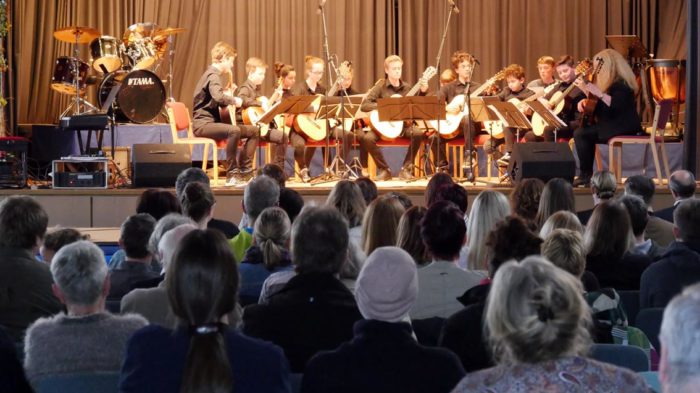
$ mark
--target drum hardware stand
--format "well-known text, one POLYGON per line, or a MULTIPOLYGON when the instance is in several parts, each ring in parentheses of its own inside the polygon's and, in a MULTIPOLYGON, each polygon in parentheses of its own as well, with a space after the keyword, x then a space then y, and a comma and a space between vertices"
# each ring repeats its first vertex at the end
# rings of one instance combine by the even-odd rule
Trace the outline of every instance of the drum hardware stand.
POLYGON ((75 95, 67 108, 63 111, 59 117, 59 119, 65 117, 73 109, 73 115, 78 115, 92 111, 99 109, 80 96, 80 87, 79 78, 80 74, 79 65, 80 65, 78 57, 80 53, 78 46, 81 34, 78 30, 75 34, 75 38, 73 54, 71 61, 73 68, 73 86, 75 90, 75 95), (91 109, 81 113, 81 104, 86 107, 91 109))
POLYGON ((173 35, 169 35, 167 40, 169 48, 168 53, 168 60, 169 58, 168 69, 168 99, 171 103, 176 101, 173 95, 173 85, 172 81, 173 71, 174 44, 173 35))

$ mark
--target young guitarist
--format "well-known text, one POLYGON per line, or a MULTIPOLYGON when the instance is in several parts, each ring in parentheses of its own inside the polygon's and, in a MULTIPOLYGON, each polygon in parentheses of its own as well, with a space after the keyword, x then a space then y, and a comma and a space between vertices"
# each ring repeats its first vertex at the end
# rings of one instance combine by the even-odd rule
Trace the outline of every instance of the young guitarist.
MULTIPOLYGON (((398 55, 391 55, 384 60, 385 82, 376 84, 370 89, 361 107, 362 111, 369 112, 377 109, 377 99, 382 98, 388 98, 396 94, 404 96, 411 90, 411 86, 401 79, 403 61, 398 55)), ((402 135, 410 139, 410 146, 405 156, 399 178, 403 180, 408 180, 414 177, 412 172, 414 160, 419 151, 421 144, 425 139, 423 131, 412 125, 404 125, 402 135)), ((375 132, 360 132, 360 144, 373 158, 379 170, 376 180, 389 180, 393 177, 382 152, 377 145, 379 137, 375 132)), ((424 95, 428 88, 427 82, 422 82, 419 95, 424 95)), ((436 158, 438 152, 434 151, 436 158)))
POLYGON ((638 88, 634 73, 628 63, 619 53, 612 49, 605 49, 595 55, 593 63, 593 83, 587 83, 580 79, 576 80, 577 85, 588 97, 578 102, 578 111, 584 113, 581 127, 575 130, 574 135, 576 150, 580 165, 580 175, 574 182, 574 186, 589 186, 592 175, 596 143, 606 143, 610 138, 620 135, 633 135, 642 131, 640 119, 636 109, 635 98, 638 88), (585 121, 591 117, 595 119, 595 124, 585 121))
MULTIPOLYGON (((338 68, 339 76, 335 83, 331 88, 328 94, 338 97, 343 97, 347 100, 348 96, 358 95, 358 93, 352 86, 354 75, 354 70, 351 61, 343 61, 338 68)), ((344 162, 349 165, 349 158, 352 147, 354 134, 353 133, 355 125, 354 122, 348 121, 345 122, 345 130, 343 127, 342 120, 339 116, 337 119, 338 124, 332 130, 332 137, 342 140, 340 155, 344 162)), ((327 165, 329 165, 332 158, 329 154, 327 165)), ((326 157, 324 146, 324 157, 326 157)))
POLYGON ((542 91, 546 88, 558 82, 554 77, 555 71, 555 63, 554 59, 550 56, 543 56, 538 59, 537 63, 537 67, 540 78, 533 80, 527 84, 527 88, 536 92, 538 91, 542 91))
POLYGON ((239 108, 242 104, 242 98, 234 97, 232 91, 225 91, 221 79, 226 75, 232 75, 233 63, 237 55, 237 51, 225 42, 217 42, 211 50, 211 64, 200 78, 195 88, 193 102, 193 132, 196 136, 210 138, 216 140, 227 140, 226 148, 227 172, 227 185, 233 185, 245 181, 245 179, 252 170, 252 160, 257 144, 257 128, 252 126, 238 125, 222 122, 218 108, 233 105, 239 108), (244 148, 236 160, 238 144, 241 138, 247 138, 244 148))

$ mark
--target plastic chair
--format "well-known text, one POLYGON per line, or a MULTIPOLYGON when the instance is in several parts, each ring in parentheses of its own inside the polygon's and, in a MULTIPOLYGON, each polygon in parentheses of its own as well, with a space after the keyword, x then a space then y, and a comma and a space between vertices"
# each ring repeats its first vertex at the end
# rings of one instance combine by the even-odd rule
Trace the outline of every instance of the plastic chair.
POLYGON ((644 332, 656 350, 660 353, 660 342, 658 336, 659 336, 664 308, 648 308, 640 310, 635 320, 635 326, 644 332))
POLYGON ((590 357, 596 360, 607 363, 626 368, 636 372, 650 371, 650 361, 644 350, 636 346, 612 344, 592 344, 590 357))
MULTIPOLYGON (((659 184, 663 184, 664 178, 664 174, 667 181, 669 180, 670 174, 667 154, 664 141, 665 128, 674 103, 670 100, 661 100, 656 106, 650 134, 638 136, 636 135, 626 135, 614 137, 608 141, 609 151, 609 165, 610 171, 614 173, 619 182, 622 172, 622 149, 625 144, 640 144, 647 145, 651 150, 654 161, 656 176, 659 180, 659 184), (662 174, 659 158, 659 151, 660 151, 664 171, 662 174)), ((643 173, 646 168, 642 168, 643 173)))
POLYGON ((43 378, 37 381, 33 384, 37 393, 78 393, 87 392, 114 393, 118 392, 119 376, 119 372, 96 372, 94 373, 81 373, 52 376, 43 378))
POLYGON ((639 311, 640 305, 640 296, 638 290, 619 290, 617 292, 619 296, 629 324, 635 326, 634 322, 639 311))
POLYGON ((195 137, 193 133, 192 124, 188 109, 183 102, 168 102, 166 104, 169 121, 171 128, 171 132, 173 143, 178 144, 190 144, 190 151, 194 145, 203 145, 202 168, 206 172, 209 152, 211 148, 213 160, 214 176, 214 184, 217 184, 218 178, 218 163, 217 144, 215 140, 209 138, 195 137), (180 137, 180 132, 187 130, 187 137, 180 137))

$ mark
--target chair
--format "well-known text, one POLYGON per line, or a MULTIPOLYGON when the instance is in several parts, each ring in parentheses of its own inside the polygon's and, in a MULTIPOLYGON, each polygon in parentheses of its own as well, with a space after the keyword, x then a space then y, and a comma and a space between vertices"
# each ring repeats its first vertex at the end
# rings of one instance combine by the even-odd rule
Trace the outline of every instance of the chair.
POLYGON ((658 372, 650 371, 645 372, 640 372, 638 373, 645 381, 653 393, 661 393, 662 391, 658 374, 658 372))
POLYGON ((635 326, 634 322, 639 311, 640 303, 640 296, 638 290, 619 290, 617 292, 620 298, 621 303, 627 317, 628 322, 630 326, 635 326))
POLYGON ((33 384, 37 393, 78 393, 87 392, 114 393, 118 392, 119 376, 120 372, 94 372, 92 373, 81 373, 61 375, 46 377, 39 380, 33 384))
MULTIPOLYGON (((661 100, 656 106, 649 136, 645 135, 626 135, 614 137, 608 141, 609 149, 609 165, 610 171, 614 173, 619 182, 622 174, 622 149, 625 144, 642 144, 647 145, 647 150, 650 146, 654 161, 655 169, 659 184, 663 184, 664 174, 667 181, 670 177, 668 158, 664 141, 665 128, 674 103, 670 100, 661 100), (664 167, 664 171, 662 174, 659 158, 659 150, 661 153, 661 157, 664 167), (616 151, 617 156, 613 155, 616 151)), ((646 164, 642 170, 646 171, 646 164)), ((646 149, 644 156, 646 159, 646 149)))
POLYGON ((203 145, 202 168, 205 172, 207 167, 209 150, 211 149, 213 159, 214 177, 214 184, 218 183, 218 163, 217 144, 215 140, 209 138, 195 137, 193 133, 192 124, 188 109, 183 102, 168 102, 166 104, 169 121, 171 128, 171 132, 173 143, 180 144, 199 145, 203 145), (180 137, 180 133, 186 129, 187 137, 180 137))
POLYGON ((590 357, 596 360, 607 363, 626 368, 636 372, 650 371, 650 361, 644 350, 636 346, 612 344, 592 344, 590 357))
POLYGON ((658 336, 659 336, 664 308, 647 308, 639 311, 635 320, 635 326, 644 332, 656 350, 660 353, 660 342, 658 336))

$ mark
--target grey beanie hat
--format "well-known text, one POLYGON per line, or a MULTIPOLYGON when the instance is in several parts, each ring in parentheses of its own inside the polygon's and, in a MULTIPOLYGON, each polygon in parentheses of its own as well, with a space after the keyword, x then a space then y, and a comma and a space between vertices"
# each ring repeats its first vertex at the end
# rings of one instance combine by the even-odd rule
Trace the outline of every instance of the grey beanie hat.
POLYGON ((413 305, 418 293, 418 282, 416 265, 411 255, 399 247, 381 247, 374 250, 366 260, 356 282, 355 297, 360 311, 364 318, 392 322, 398 322, 404 319, 413 305))

